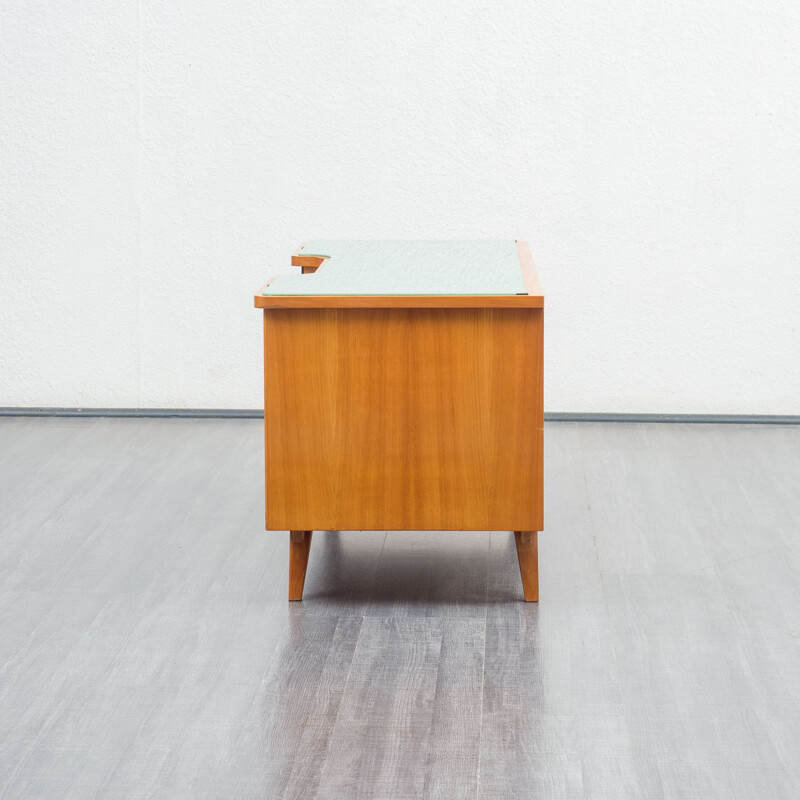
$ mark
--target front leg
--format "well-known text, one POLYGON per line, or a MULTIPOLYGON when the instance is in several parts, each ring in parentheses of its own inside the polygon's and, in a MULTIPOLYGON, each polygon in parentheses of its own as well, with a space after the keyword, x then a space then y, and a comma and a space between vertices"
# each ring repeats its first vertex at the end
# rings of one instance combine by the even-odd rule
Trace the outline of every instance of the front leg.
POLYGON ((527 602, 539 602, 538 556, 538 531, 515 531, 514 535, 525 600, 527 602))
POLYGON ((309 556, 312 537, 312 531, 295 530, 290 532, 289 567, 289 601, 301 601, 309 556))

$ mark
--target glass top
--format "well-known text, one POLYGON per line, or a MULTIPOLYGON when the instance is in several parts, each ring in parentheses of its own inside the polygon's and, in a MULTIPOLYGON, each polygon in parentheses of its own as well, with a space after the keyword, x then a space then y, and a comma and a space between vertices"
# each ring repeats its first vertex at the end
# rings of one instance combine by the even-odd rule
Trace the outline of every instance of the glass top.
POLYGON ((526 293, 515 240, 314 240, 305 243, 299 254, 329 257, 316 272, 303 275, 279 275, 264 290, 264 295, 513 295, 526 293))

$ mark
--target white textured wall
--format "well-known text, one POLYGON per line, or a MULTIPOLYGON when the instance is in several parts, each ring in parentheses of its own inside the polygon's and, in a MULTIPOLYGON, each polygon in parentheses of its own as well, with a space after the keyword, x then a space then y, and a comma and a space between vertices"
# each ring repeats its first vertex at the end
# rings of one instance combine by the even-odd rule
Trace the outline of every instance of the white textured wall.
POLYGON ((714 0, 710 2, 425 2, 131 2, 18 0, 0 3, 0 406, 260 407, 260 313, 252 308, 252 294, 269 273, 288 269, 288 254, 303 238, 514 237, 530 240, 547 295, 547 409, 569 411, 800 413, 800 6, 788 0, 714 0))

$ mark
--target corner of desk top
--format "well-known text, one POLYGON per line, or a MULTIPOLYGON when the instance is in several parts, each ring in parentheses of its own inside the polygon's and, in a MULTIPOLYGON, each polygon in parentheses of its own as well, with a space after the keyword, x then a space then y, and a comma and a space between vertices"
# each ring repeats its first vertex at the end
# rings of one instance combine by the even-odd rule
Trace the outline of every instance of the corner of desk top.
POLYGON ((517 240, 516 243, 519 260, 524 282, 527 292, 527 296, 538 300, 537 306, 544 308, 544 295, 528 242, 517 240))
POLYGON ((267 306, 266 299, 265 301, 266 295, 264 293, 266 289, 274 279, 274 277, 270 277, 260 288, 254 297, 254 306, 257 308, 264 308, 267 306))
MULTIPOLYGON (((291 266, 300 267, 303 273, 311 273, 316 271, 329 256, 323 255, 318 255, 304 254, 303 250, 307 242, 302 242, 291 255, 291 266)), ((265 298, 265 290, 274 279, 272 276, 258 291, 254 298, 254 306, 257 308, 275 307, 275 302, 265 298)))

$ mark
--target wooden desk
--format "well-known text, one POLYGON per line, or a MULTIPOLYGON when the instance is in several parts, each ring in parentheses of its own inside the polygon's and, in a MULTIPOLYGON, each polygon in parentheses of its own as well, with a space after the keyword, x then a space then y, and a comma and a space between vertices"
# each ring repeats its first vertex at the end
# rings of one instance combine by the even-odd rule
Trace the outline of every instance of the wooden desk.
POLYGON ((289 600, 301 600, 313 530, 514 530, 525 600, 538 601, 537 532, 543 529, 543 298, 528 244, 514 241, 319 241, 306 242, 291 258, 304 274, 273 277, 255 297, 255 306, 264 310, 266 529, 290 531, 289 600))

